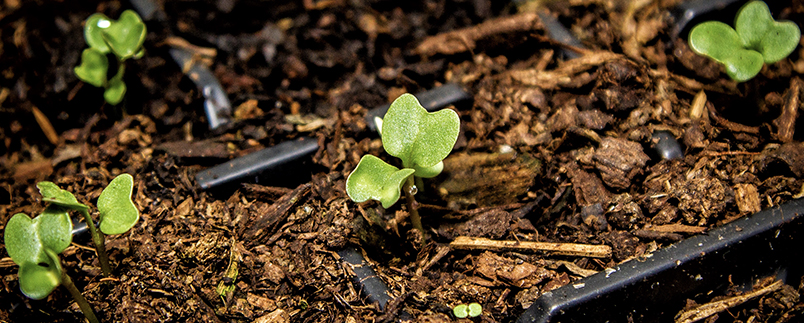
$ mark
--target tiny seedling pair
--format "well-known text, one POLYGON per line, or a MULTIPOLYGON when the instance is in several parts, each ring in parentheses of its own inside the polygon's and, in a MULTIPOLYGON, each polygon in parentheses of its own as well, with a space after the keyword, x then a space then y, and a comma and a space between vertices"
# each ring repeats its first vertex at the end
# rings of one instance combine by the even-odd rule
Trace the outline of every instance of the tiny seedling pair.
POLYGON ((404 94, 393 102, 378 127, 384 149, 391 155, 401 159, 402 170, 372 155, 363 156, 355 169, 348 177, 346 183, 346 191, 350 198, 356 202, 363 202, 371 199, 379 201, 385 209, 397 202, 400 197, 400 190, 404 192, 412 224, 424 237, 424 232, 413 195, 417 192, 414 177, 430 178, 438 175, 443 169, 443 161, 451 151, 457 140, 460 128, 460 119, 455 111, 444 109, 433 113, 427 112, 412 94, 404 94))
POLYGON ((734 29, 725 23, 714 21, 705 22, 695 26, 691 31, 689 37, 690 47, 697 53, 708 57, 724 65, 727 73, 734 81, 743 82, 757 76, 765 62, 771 64, 779 61, 791 54, 800 41, 800 30, 795 23, 788 21, 775 21, 772 17, 768 7, 763 1, 750 1, 741 8, 736 16, 734 29))
POLYGON ((101 87, 105 89, 103 96, 106 102, 116 105, 122 101, 127 89, 123 79, 125 68, 125 61, 132 57, 136 59, 142 57, 144 53, 142 46, 145 39, 146 31, 145 25, 137 13, 131 10, 126 10, 121 15, 119 20, 115 21, 100 13, 93 14, 85 21, 85 39, 89 47, 82 52, 81 64, 74 69, 76 76, 85 82, 97 87, 101 87), (111 53, 117 60, 117 72, 112 78, 107 78, 109 63, 107 55, 111 53))
POLYGON ((482 307, 478 302, 474 302, 469 304, 462 304, 456 305, 453 309, 453 313, 456 318, 476 317, 482 314, 482 307))
POLYGON ((92 236, 104 276, 108 276, 111 271, 105 249, 104 234, 120 234, 129 230, 139 220, 139 212, 131 199, 133 187, 133 177, 128 174, 122 174, 113 179, 100 195, 97 204, 100 220, 100 232, 96 227, 89 213, 89 207, 79 202, 73 194, 60 188, 54 183, 45 181, 37 184, 44 201, 50 203, 39 216, 32 219, 27 214, 17 213, 6 224, 4 235, 4 243, 9 256, 19 267, 18 273, 21 291, 28 297, 34 299, 42 299, 49 295, 58 285, 64 285, 70 292, 89 321, 94 323, 98 321, 88 303, 63 269, 58 255, 71 244, 73 225, 68 211, 77 211, 83 215, 92 236))

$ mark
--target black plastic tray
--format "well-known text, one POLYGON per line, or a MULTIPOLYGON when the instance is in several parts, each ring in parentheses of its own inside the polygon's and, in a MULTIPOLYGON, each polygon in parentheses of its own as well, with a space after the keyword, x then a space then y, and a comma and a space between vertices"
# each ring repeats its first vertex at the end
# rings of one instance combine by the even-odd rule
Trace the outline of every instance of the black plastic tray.
POLYGON ((628 261, 610 270, 601 272, 544 294, 519 317, 518 322, 669 322, 684 307, 686 300, 701 297, 705 301, 723 292, 733 283, 748 291, 757 279, 774 276, 793 286, 798 286, 804 270, 804 264, 801 260, 801 249, 804 245, 801 235, 804 224, 804 200, 798 198, 779 207, 766 210, 719 227, 706 234, 694 236, 654 252, 652 256, 628 261))

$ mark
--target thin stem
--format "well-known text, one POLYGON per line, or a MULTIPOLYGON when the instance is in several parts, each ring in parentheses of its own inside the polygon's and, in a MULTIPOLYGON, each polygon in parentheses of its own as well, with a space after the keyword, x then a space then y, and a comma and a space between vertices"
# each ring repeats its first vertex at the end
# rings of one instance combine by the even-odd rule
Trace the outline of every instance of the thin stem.
POLYGON ((84 217, 91 234, 93 242, 96 248, 96 252, 98 256, 100 265, 101 265, 102 273, 104 276, 108 276, 111 274, 111 270, 105 248, 105 236, 96 226, 93 220, 89 214, 87 210, 81 211, 81 212, 84 217))
POLYGON ((423 246, 425 243, 425 234, 418 211, 418 202, 416 202, 410 189, 414 186, 414 176, 409 176, 403 185, 402 189, 404 193, 406 198, 406 202, 412 225, 416 229, 420 231, 421 237, 421 242, 423 246))
POLYGON ((414 176, 415 183, 418 192, 424 192, 425 187, 424 184, 424 183, 421 177, 414 176))
POLYGON ((96 316, 92 308, 82 294, 77 288, 71 279, 64 270, 61 270, 62 274, 61 275, 62 284, 67 288, 75 300, 78 304, 82 312, 90 323, 100 323, 96 316))

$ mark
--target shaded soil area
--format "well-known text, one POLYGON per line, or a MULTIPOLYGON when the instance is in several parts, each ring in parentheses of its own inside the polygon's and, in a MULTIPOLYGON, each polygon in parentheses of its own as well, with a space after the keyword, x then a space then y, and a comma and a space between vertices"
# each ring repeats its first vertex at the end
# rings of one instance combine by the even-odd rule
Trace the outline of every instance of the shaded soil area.
MULTIPOLYGON (((61 255, 64 266, 103 322, 451 322, 453 306, 477 302, 484 310, 473 322, 512 322, 540 295, 630 259, 642 257, 689 236, 801 196, 804 183, 803 133, 796 122, 802 101, 804 62, 801 47, 779 63, 766 66, 756 78, 742 84, 729 80, 719 65, 693 53, 673 31, 678 1, 624 1, 602 0, 549 1, 431 0, 410 3, 384 0, 226 1, 157 1, 165 16, 147 22, 146 56, 127 62, 125 111, 103 103, 102 91, 78 80, 72 72, 84 47, 82 21, 96 11, 115 18, 132 4, 115 1, 6 0, 0 7, 0 227, 15 213, 38 214, 46 207, 34 184, 46 179, 75 194, 79 202, 94 206, 102 189, 120 172, 135 176, 134 200, 141 212, 140 222, 128 233, 107 238, 114 274, 102 278, 92 244, 83 234, 61 255), (354 203, 345 195, 344 182, 364 153, 391 160, 364 118, 368 110, 388 103, 404 92, 417 93, 447 83, 459 83, 474 99, 452 106, 462 119, 460 137, 442 175, 427 181, 417 195, 427 239, 423 245, 410 223, 404 202, 384 210, 377 202, 354 203), (224 161, 298 138, 317 140, 319 148, 309 161, 232 188, 209 191, 199 188, 194 174, 224 161), (194 61, 209 66, 235 107, 231 123, 210 132, 203 110, 204 94, 171 58, 169 49, 178 46, 194 51, 194 61), (610 246, 611 253, 597 256, 487 249, 464 250, 449 246, 458 237, 610 246), (341 261, 338 251, 355 246, 389 288, 390 303, 380 310, 352 281, 353 268, 341 261), (563 45, 549 38, 540 10, 547 10, 578 39, 584 48, 563 45), (658 135, 679 139, 682 157, 665 159, 666 148, 658 135)), ((1 299, 0 320, 74 322, 84 318, 68 292, 60 287, 44 300, 32 301, 20 293, 16 266, 0 248, 1 299)), ((801 285, 779 287, 721 315, 717 322, 792 322, 802 314, 801 285)), ((782 1, 770 5, 774 17, 804 24, 804 2, 782 1)), ((742 293, 736 290, 730 295, 711 295, 677 304, 680 313, 693 304, 742 293)))

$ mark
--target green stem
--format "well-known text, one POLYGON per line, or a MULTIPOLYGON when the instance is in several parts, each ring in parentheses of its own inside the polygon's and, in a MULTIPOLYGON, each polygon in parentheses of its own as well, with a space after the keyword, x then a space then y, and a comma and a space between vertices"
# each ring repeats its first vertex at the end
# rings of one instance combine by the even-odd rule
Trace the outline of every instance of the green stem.
POLYGON ((100 323, 96 316, 92 308, 82 294, 77 288, 71 279, 64 270, 61 270, 62 273, 61 276, 62 283, 69 291, 85 316, 90 323, 100 323))
POLYGON ((419 231, 421 235, 421 241, 422 247, 425 243, 425 234, 419 213, 418 212, 418 202, 416 202, 411 192, 411 188, 414 187, 414 176, 409 176, 403 185, 402 189, 405 195, 407 207, 413 227, 419 231))
POLYGON ((105 248, 105 235, 97 228, 87 210, 81 212, 84 217, 91 234, 93 242, 96 248, 96 252, 98 256, 102 271, 103 276, 108 276, 111 274, 111 270, 105 248))
POLYGON ((414 176, 415 184, 418 189, 417 191, 420 192, 424 192, 424 188, 425 188, 423 180, 421 177, 414 176))

